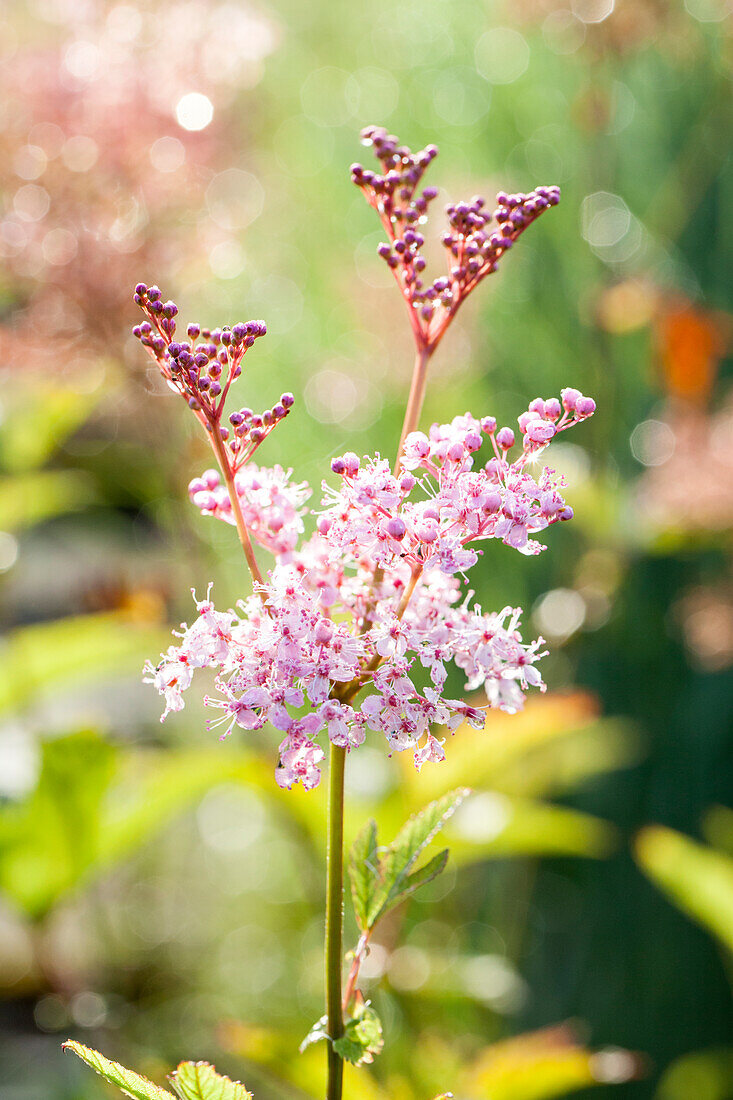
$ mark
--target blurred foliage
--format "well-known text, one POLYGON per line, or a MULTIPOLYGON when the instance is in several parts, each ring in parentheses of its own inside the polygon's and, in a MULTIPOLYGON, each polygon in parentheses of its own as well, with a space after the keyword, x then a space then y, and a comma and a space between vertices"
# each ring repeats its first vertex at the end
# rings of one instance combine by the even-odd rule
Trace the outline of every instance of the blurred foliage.
POLYGON ((484 733, 462 729, 448 742, 446 763, 419 775, 372 737, 349 761, 348 840, 373 816, 381 836, 393 837, 409 814, 464 783, 475 791, 444 828, 451 857, 442 875, 384 918, 364 971, 365 988, 385 1024, 387 1046, 371 1071, 347 1067, 347 1094, 366 1100, 423 1100, 446 1090, 477 1100, 568 1095, 646 1100, 728 1100, 732 1001, 719 943, 730 944, 727 858, 733 849, 729 788, 733 649, 731 331, 730 22, 725 1, 525 0, 482 7, 426 0, 344 7, 273 0, 264 3, 10 0, 3 6, 0 117, 0 612, 4 621, 0 673, 0 1100, 98 1100, 101 1083, 58 1053, 59 1037, 72 1030, 159 1080, 181 1056, 214 1058, 264 1100, 321 1096, 324 1050, 294 1051, 321 1007, 323 797, 275 788, 273 735, 212 743, 196 704, 161 728, 154 693, 138 684, 141 663, 167 645, 168 625, 192 614, 187 590, 215 579, 218 603, 236 601, 244 584, 236 545, 224 525, 201 521, 186 501, 185 484, 209 464, 206 447, 127 341, 135 281, 156 281, 203 324, 265 316, 269 334, 242 381, 242 401, 263 408, 286 387, 297 393, 297 418, 268 442, 268 456, 318 485, 338 449, 394 451, 411 361, 401 305, 374 250, 381 235, 347 178, 361 125, 383 122, 414 147, 435 140, 442 152, 430 175, 445 198, 559 182, 564 198, 466 308, 434 364, 424 421, 471 409, 510 423, 529 398, 575 383, 599 401, 581 446, 557 450, 577 519, 554 533, 548 552, 530 563, 495 546, 471 577, 483 606, 523 605, 527 630, 547 636, 549 694, 515 717, 493 714, 484 733), (185 129, 180 103, 191 90, 208 96, 214 117, 201 131, 185 129), (587 1020, 587 1031, 548 1027, 569 1018, 587 1020))
POLYGON ((30 917, 38 919, 46 915, 53 905, 100 873, 117 864, 153 835, 170 816, 196 799, 208 788, 237 774, 237 767, 230 758, 208 749, 195 750, 123 752, 94 733, 77 733, 45 743, 37 786, 25 801, 0 806, 0 891, 30 917))
POLYGON ((141 651, 159 648, 166 639, 161 628, 139 623, 130 613, 121 612, 69 617, 58 621, 22 627, 10 633, 4 641, 2 668, 0 672, 0 712, 20 708, 61 686, 65 691, 81 680, 98 678, 111 670, 118 674, 123 669, 135 670, 139 667, 141 651))
MULTIPOLYGON (((642 1070, 641 1060, 630 1052, 616 1049, 593 1052, 585 1048, 568 1025, 526 1034, 488 1046, 477 1056, 461 1063, 458 1059, 451 1059, 450 1064, 441 1066, 440 1073, 451 1080, 451 1090, 446 1096, 458 1096, 473 1100, 547 1100, 575 1093, 580 1089, 612 1083, 620 1084, 636 1077, 642 1070)), ((241 1052, 248 1060, 266 1069, 268 1073, 296 1084, 303 1096, 320 1097, 318 1070, 311 1075, 307 1069, 303 1073, 303 1061, 308 1065, 313 1054, 309 1049, 305 1060, 292 1061, 292 1054, 273 1038, 260 1031, 235 1026, 227 1029, 223 1037, 226 1045, 241 1052)), ((397 1097, 401 1100, 419 1100, 427 1094, 414 1083, 420 1075, 416 1067, 422 1053, 418 1051, 409 1055, 408 1068, 414 1072, 409 1076, 396 1075, 387 1080, 385 1089, 363 1094, 377 1098, 397 1097)), ((447 1052, 441 1051, 437 1062, 447 1062, 447 1052)), ((345 1089, 349 1086, 350 1069, 346 1067, 345 1089)))
POLYGON ((633 1056, 624 1051, 591 1052, 578 1043, 568 1028, 556 1028, 517 1037, 490 1047, 481 1055, 476 1065, 467 1072, 469 1095, 497 1100, 546 1100, 571 1093, 588 1086, 609 1082, 621 1083, 634 1076, 638 1067, 633 1056))
POLYGON ((733 1050, 713 1050, 686 1055, 674 1062, 663 1074, 656 1096, 657 1100, 686 1100, 693 1095, 700 1100, 728 1100, 731 1094, 731 1082, 733 1078, 733 1050))
POLYGON ((710 930, 733 953, 733 858, 697 843, 671 830, 658 826, 649 826, 636 838, 636 855, 642 867, 659 886, 687 913, 710 930))

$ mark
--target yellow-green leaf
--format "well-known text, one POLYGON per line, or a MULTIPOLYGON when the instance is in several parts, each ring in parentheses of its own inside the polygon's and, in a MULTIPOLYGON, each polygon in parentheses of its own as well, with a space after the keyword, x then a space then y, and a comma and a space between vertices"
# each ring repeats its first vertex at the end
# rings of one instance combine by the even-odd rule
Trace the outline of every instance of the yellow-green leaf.
POLYGON ((121 1065, 108 1059, 98 1052, 78 1042, 70 1040, 63 1044, 63 1049, 74 1053, 108 1082, 117 1087, 126 1095, 134 1100, 174 1100, 173 1095, 136 1072, 127 1069, 121 1065))
POLYGON ((696 842, 681 834, 663 826, 648 826, 638 834, 635 847, 637 861, 652 879, 683 911, 714 934, 729 950, 733 952, 733 858, 696 842))
POLYGON ((170 1081, 181 1100, 252 1100, 252 1095, 242 1083, 234 1081, 216 1072, 215 1067, 205 1062, 182 1062, 170 1076, 170 1081))
POLYGON ((359 833, 351 849, 348 867, 354 911, 359 926, 364 932, 368 927, 368 916, 372 896, 379 879, 380 868, 377 850, 377 826, 375 820, 370 820, 359 833))

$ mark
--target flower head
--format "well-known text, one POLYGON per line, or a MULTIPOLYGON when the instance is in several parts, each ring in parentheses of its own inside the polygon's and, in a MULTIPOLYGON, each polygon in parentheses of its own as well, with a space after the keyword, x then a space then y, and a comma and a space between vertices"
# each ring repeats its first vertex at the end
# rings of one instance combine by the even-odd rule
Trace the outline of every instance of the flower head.
MULTIPOLYGON (((529 688, 545 689, 537 664, 544 654, 542 638, 525 644, 520 631, 521 609, 507 607, 495 615, 462 598, 459 578, 478 561, 478 544, 494 538, 528 555, 544 549, 532 536, 573 515, 562 495, 562 481, 549 466, 532 475, 527 468, 555 436, 590 415, 592 402, 574 390, 563 412, 557 399, 536 399, 518 420, 525 444, 512 462, 509 442, 490 415, 479 419, 467 413, 407 438, 403 471, 395 476, 385 459, 348 452, 331 462, 340 484, 335 488, 326 483, 316 536, 300 544, 308 486, 291 483, 289 472, 248 465, 236 477, 241 509, 254 536, 275 555, 272 567, 256 594, 234 611, 217 612, 209 598, 197 602, 198 618, 147 675, 166 700, 165 714, 180 709, 197 667, 216 669, 218 694, 204 701, 221 714, 210 725, 256 731, 268 723, 284 733, 276 779, 281 786, 317 785, 323 753, 316 739, 322 732, 335 745, 353 749, 364 743, 366 729, 381 732, 391 751, 412 751, 417 767, 444 759, 443 742, 432 733, 436 724, 452 731, 464 721, 482 726, 485 712, 444 694, 450 663, 464 673, 468 690, 484 689, 487 704, 512 712, 521 708, 529 688), (482 464, 478 452, 488 440, 493 456, 482 464)), ((193 501, 206 514, 230 519, 218 474, 208 470, 189 487, 193 501)))
MULTIPOLYGON (((155 288, 139 284, 135 296, 148 318, 135 330, 173 389, 183 395, 209 431, 223 474, 209 469, 189 484, 190 499, 203 513, 236 524, 255 582, 255 592, 233 610, 218 613, 209 598, 197 602, 198 617, 146 675, 165 699, 164 716, 179 709, 198 668, 214 669, 217 692, 204 701, 216 715, 210 726, 255 731, 268 724, 283 733, 275 777, 280 786, 312 788, 319 783, 324 752, 319 740, 353 752, 373 733, 384 735, 390 752, 410 751, 417 769, 445 758, 445 738, 436 736, 436 726, 453 734, 464 722, 481 728, 487 706, 517 712, 530 689, 546 690, 538 665, 545 654, 543 639, 523 640, 520 607, 486 613, 460 585, 491 539, 529 556, 546 549, 535 537, 574 515, 564 498, 564 480, 539 460, 558 435, 592 416, 596 402, 570 387, 557 398, 535 398, 518 418, 518 433, 489 415, 478 418, 469 412, 419 432, 419 400, 410 398, 396 467, 377 454, 361 456, 349 449, 330 462, 336 484, 323 480, 321 510, 313 515, 317 532, 303 541, 309 486, 291 480, 291 471, 259 466, 247 460, 294 403, 290 394, 261 416, 246 408, 229 416, 230 429, 220 426, 224 402, 249 348, 266 331, 262 321, 211 331, 190 324, 185 342, 175 340, 177 308, 155 288), (485 704, 478 706, 448 695, 449 667, 461 671, 468 691, 484 690, 485 704), (254 565, 249 532, 273 557, 266 576, 254 565)), ((379 213, 389 239, 380 249, 402 288, 418 345, 418 397, 427 360, 464 297, 490 272, 527 226, 560 198, 557 188, 538 188, 529 194, 500 195, 491 215, 480 198, 447 207, 449 274, 424 284, 421 227, 437 191, 422 186, 424 172, 438 153, 434 145, 414 154, 381 128, 371 126, 362 136, 374 149, 381 171, 352 166, 352 177, 379 213)))

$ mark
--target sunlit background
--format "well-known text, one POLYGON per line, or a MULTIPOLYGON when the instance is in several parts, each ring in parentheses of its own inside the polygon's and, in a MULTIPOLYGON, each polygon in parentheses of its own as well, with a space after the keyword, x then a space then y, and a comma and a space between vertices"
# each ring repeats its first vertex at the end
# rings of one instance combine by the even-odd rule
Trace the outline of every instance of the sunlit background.
POLYGON ((424 420, 470 410, 511 423, 531 398, 574 384, 599 402, 596 418, 555 449, 577 519, 550 532, 548 553, 530 560, 493 545, 471 577, 484 606, 523 605, 529 629, 549 639, 548 696, 450 742, 447 763, 418 776, 375 737, 348 762, 349 837, 370 813, 388 839, 407 813, 461 782, 476 789, 447 833, 453 856, 447 872, 385 925, 364 970, 389 1037, 384 1055, 349 1081, 359 1100, 426 1100, 450 1088, 460 1100, 534 1100, 571 1094, 639 1100, 731 1100, 732 1086, 733 812, 723 807, 730 790, 733 640, 733 393, 731 389, 731 5, 729 0, 524 0, 506 2, 231 0, 4 0, 0 17, 0 605, 4 627, 0 681, 0 1100, 100 1100, 107 1086, 58 1049, 69 1034, 161 1080, 180 1057, 209 1058, 265 1099, 322 1097, 323 1050, 294 1051, 322 1007, 323 792, 282 794, 272 780, 277 734, 238 735, 220 745, 195 701, 161 727, 159 697, 139 681, 142 662, 166 646, 170 627, 193 614, 188 590, 214 580, 217 603, 227 606, 247 589, 231 528, 200 517, 187 501, 186 483, 211 463, 196 426, 130 337, 135 282, 157 282, 188 319, 212 325, 264 316, 269 334, 248 357, 240 401, 264 408, 290 388, 298 407, 261 453, 317 485, 340 450, 394 452, 411 366, 411 338, 387 268, 375 254, 382 233, 348 174, 363 124, 383 123, 416 149, 433 140, 442 150, 429 181, 442 189, 430 232, 438 242, 442 201, 557 182, 564 201, 532 229, 465 308, 435 358, 424 420))

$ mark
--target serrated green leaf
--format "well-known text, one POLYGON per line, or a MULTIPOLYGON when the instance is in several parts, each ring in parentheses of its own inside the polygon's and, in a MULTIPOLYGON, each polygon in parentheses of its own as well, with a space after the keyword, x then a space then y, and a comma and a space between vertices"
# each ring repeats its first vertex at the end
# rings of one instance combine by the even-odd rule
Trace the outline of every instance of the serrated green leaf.
POLYGON ((181 1100, 253 1100, 252 1095, 242 1083, 233 1081, 227 1077, 217 1073, 214 1066, 205 1062, 182 1062, 168 1078, 181 1100))
POLYGON ((320 1041, 329 1039, 327 1028, 327 1016, 324 1015, 313 1025, 299 1046, 300 1053, 302 1053, 311 1045, 320 1041))
POLYGON ((373 892, 367 914, 367 924, 370 929, 384 913, 398 903, 412 868, 421 853, 470 792, 467 788, 458 788, 431 803, 408 820, 392 843, 385 851, 380 864, 380 882, 373 892))
POLYGON ((445 869, 449 856, 449 849, 444 849, 420 868, 408 875, 395 903, 400 902, 413 893, 420 887, 435 879, 445 869))
POLYGON ((73 1052, 107 1081, 120 1089, 126 1095, 134 1100, 174 1100, 173 1095, 136 1072, 127 1069, 121 1065, 108 1059, 96 1051, 70 1039, 62 1045, 62 1049, 73 1052))
POLYGON ((377 849, 377 826, 375 820, 370 820, 357 836, 351 849, 348 867, 354 911, 360 929, 365 932, 368 927, 368 914, 373 893, 379 881, 380 867, 377 849))
POLYGON ((381 1022, 377 1014, 370 1004, 366 1003, 359 1006, 355 1015, 347 1022, 343 1036, 333 1042, 333 1049, 342 1059, 356 1066, 372 1063, 375 1056, 381 1052, 384 1042, 381 1022))

